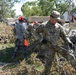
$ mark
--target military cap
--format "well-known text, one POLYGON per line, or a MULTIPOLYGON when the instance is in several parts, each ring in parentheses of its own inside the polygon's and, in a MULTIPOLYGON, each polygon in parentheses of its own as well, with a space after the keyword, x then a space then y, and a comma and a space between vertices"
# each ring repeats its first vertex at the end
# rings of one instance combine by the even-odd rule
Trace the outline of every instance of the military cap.
POLYGON ((60 15, 60 13, 59 12, 54 10, 55 11, 52 11, 51 15, 49 15, 56 19, 60 21, 61 20, 60 15))

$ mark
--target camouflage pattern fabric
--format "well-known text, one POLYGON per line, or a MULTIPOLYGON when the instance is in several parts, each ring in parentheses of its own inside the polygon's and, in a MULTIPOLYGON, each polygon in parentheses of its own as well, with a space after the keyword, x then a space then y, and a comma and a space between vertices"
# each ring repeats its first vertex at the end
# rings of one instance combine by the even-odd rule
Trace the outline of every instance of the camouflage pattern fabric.
POLYGON ((62 48, 59 47, 58 44, 59 39, 62 38, 64 42, 67 46, 68 48, 68 41, 65 35, 65 31, 64 33, 63 28, 60 24, 56 23, 55 25, 50 23, 50 21, 48 21, 48 23, 44 26, 39 26, 37 30, 36 29, 36 33, 41 34, 42 34, 42 36, 48 41, 45 45, 44 43, 45 46, 44 47, 46 50, 46 56, 45 54, 46 59, 44 73, 43 71, 42 75, 49 75, 50 74, 50 70, 52 65, 52 61, 54 60, 55 52, 58 52, 59 53, 69 61, 70 61, 71 65, 76 69, 76 60, 74 58, 68 51, 69 48, 66 49, 66 50, 62 48))

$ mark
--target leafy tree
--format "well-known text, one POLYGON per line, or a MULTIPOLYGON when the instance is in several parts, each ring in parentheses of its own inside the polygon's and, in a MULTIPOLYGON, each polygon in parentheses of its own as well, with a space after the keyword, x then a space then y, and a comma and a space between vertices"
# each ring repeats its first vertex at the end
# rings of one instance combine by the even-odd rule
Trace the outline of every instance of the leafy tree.
POLYGON ((38 4, 40 8, 42 11, 43 16, 49 15, 50 13, 54 8, 54 0, 38 0, 39 2, 39 4, 38 4))
MULTIPOLYGON (((22 9, 23 15, 28 16, 32 16, 37 15, 41 16, 39 15, 46 16, 51 15, 49 14, 53 11, 51 10, 56 10, 60 12, 62 14, 66 11, 68 11, 69 3, 70 3, 69 0, 39 0, 31 2, 26 2, 22 7, 22 9)), ((73 6, 74 8, 74 3, 73 6)))
POLYGON ((65 1, 62 2, 62 0, 56 0, 55 2, 54 0, 56 8, 54 9, 60 12, 62 14, 66 11, 68 11, 68 3, 65 1))
POLYGON ((23 15, 27 16, 25 17, 30 16, 31 12, 31 10, 29 6, 28 7, 28 3, 25 3, 21 9, 23 13, 23 15))
POLYGON ((27 16, 26 17, 30 16, 39 15, 37 16, 41 15, 41 11, 39 7, 38 6, 37 2, 36 1, 34 2, 27 2, 23 5, 21 9, 23 13, 23 15, 27 16))
MULTIPOLYGON (((52 2, 53 3, 49 2, 50 0, 49 1, 46 1, 46 0, 38 0, 39 1, 27 2, 22 7, 21 9, 23 13, 23 15, 27 16, 28 17, 28 16, 34 16, 34 15, 41 16, 42 14, 43 16, 49 15, 51 10, 52 11, 51 9, 53 8, 53 4, 54 4, 54 2, 52 2), (48 7, 48 6, 50 6, 48 7), (51 3, 51 4, 50 4, 51 3), (50 10, 50 11, 49 11, 50 10)), ((53 1, 53 0, 50 1, 53 1)))
POLYGON ((14 5, 14 3, 21 1, 19 0, 0 0, 0 19, 2 20, 8 17, 14 17, 15 15, 14 11, 16 10, 12 10, 12 8, 14 5))
POLYGON ((76 12, 76 8, 75 6, 72 10, 72 12, 76 12))

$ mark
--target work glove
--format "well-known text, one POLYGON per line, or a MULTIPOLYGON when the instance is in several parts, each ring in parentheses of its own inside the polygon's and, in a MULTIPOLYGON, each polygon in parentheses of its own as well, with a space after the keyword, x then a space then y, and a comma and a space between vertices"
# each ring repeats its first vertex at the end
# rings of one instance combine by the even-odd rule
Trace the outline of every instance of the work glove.
POLYGON ((45 44, 48 42, 45 38, 43 38, 42 43, 45 44))

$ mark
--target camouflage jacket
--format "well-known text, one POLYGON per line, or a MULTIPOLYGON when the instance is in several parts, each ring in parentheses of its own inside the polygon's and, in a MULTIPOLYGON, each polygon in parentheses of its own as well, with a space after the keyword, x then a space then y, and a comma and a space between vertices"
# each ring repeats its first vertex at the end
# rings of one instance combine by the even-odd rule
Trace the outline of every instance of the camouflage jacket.
POLYGON ((39 26, 35 27, 34 27, 30 25, 29 25, 27 29, 32 35, 34 38, 34 40, 38 40, 42 37, 37 33, 37 30, 39 26))
POLYGON ((68 43, 68 41, 66 37, 65 33, 62 26, 58 23, 57 22, 54 26, 49 20, 45 26, 40 25, 42 26, 39 26, 37 30, 36 29, 36 33, 40 34, 41 33, 43 37, 44 38, 50 43, 55 46, 57 46, 59 40, 61 37, 66 44, 68 43))

